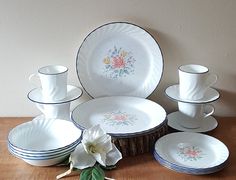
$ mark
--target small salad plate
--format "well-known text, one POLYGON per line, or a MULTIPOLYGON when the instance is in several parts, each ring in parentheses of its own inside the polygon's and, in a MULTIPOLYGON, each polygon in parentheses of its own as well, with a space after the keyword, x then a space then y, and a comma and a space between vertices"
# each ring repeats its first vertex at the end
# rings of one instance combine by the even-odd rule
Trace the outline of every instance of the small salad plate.
POLYGON ((185 128, 185 127, 181 125, 183 119, 188 119, 188 117, 180 112, 178 111, 171 113, 167 115, 168 122, 168 126, 169 126, 174 129, 181 131, 190 132, 206 132, 210 131, 214 129, 218 126, 218 123, 216 119, 212 116, 210 116, 202 120, 201 126, 198 128, 185 128))
POLYGON ((173 86, 169 86, 165 91, 165 94, 171 99, 175 101, 182 102, 192 103, 197 104, 208 103, 218 100, 220 96, 219 92, 212 88, 208 88, 204 97, 198 100, 189 100, 181 98, 179 92, 179 85, 171 85, 173 86))
POLYGON ((55 101, 47 101, 43 98, 42 89, 40 88, 36 88, 30 91, 27 96, 32 102, 35 102, 41 104, 58 104, 67 103, 75 100, 82 96, 82 90, 78 87, 77 87, 71 85, 67 85, 67 97, 61 100, 55 101))
POLYGON ((132 96, 146 98, 154 91, 159 83, 163 73, 163 58, 161 50, 157 42, 150 33, 148 33, 145 29, 133 24, 125 22, 113 22, 111 23, 105 24, 97 28, 87 35, 80 47, 77 54, 76 63, 77 74, 80 82, 87 94, 94 98, 108 96, 132 96))
POLYGON ((78 128, 82 129, 89 128, 93 126, 98 124, 108 133, 114 137, 130 137, 140 135, 142 135, 160 127, 166 123, 166 113, 163 107, 156 103, 152 101, 146 99, 134 97, 122 96, 115 96, 111 97, 96 98, 79 105, 72 111, 71 119, 78 128))
POLYGON ((199 174, 197 175, 213 173, 220 170, 224 168, 227 162, 229 155, 229 151, 225 144, 213 137, 206 135, 198 133, 186 132, 178 132, 176 133, 172 133, 164 136, 157 140, 155 144, 154 156, 159 163, 168 168, 174 170, 178 172, 190 174, 199 174))

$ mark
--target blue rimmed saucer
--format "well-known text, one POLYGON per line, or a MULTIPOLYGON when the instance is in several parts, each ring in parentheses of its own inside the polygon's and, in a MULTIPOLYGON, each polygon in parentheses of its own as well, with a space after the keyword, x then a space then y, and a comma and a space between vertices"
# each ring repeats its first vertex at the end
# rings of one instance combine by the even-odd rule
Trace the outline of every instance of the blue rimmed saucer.
POLYGON ((190 132, 207 132, 213 130, 218 126, 218 122, 217 121, 213 116, 209 116, 207 117, 201 122, 200 127, 196 128, 187 128, 181 125, 183 119, 188 119, 188 117, 180 112, 178 111, 174 112, 173 112, 167 115, 168 122, 168 126, 179 131, 190 132))
POLYGON ((43 98, 42 89, 40 88, 36 88, 30 91, 27 96, 29 99, 30 100, 33 102, 41 104, 58 104, 67 103, 75 100, 82 96, 83 91, 78 87, 70 85, 67 85, 67 96, 63 99, 55 101, 48 101, 43 98))
POLYGON ((218 91, 213 88, 208 88, 203 98, 202 98, 198 100, 194 100, 184 99, 180 97, 179 89, 179 85, 177 84, 175 85, 170 86, 165 90, 165 94, 171 99, 178 102, 183 102, 197 104, 210 103, 219 99, 220 95, 218 91))

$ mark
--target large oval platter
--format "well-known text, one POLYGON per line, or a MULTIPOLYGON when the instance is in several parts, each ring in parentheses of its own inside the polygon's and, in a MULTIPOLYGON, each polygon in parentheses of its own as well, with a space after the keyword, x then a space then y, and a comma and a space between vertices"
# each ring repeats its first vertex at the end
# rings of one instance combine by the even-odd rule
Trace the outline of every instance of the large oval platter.
POLYGON ((161 51, 157 41, 144 29, 136 25, 125 22, 113 22, 101 26, 92 31, 84 40, 78 51, 76 61, 76 66, 77 74, 81 84, 85 90, 91 97, 95 98, 99 97, 120 95, 131 96, 146 98, 155 90, 160 81, 163 71, 163 59, 161 51))
POLYGON ((134 97, 118 96, 112 97, 105 97, 93 99, 77 106, 72 112, 72 120, 77 127, 83 130, 99 124, 106 132, 114 137, 128 137, 135 136, 147 133, 160 127, 160 129, 165 122, 166 118, 166 113, 164 109, 158 104, 152 101, 146 99, 134 97))

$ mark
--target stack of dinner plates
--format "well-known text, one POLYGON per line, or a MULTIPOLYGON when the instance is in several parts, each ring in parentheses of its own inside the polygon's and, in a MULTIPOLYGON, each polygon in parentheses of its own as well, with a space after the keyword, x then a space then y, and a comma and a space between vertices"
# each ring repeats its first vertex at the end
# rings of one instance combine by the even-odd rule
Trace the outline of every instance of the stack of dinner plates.
POLYGON ((156 103, 152 101, 145 99, 136 97, 120 96, 114 96, 108 97, 97 98, 86 102, 76 107, 72 112, 71 118, 73 122, 79 129, 83 130, 89 128, 98 124, 109 134, 113 137, 120 138, 128 138, 136 136, 148 134, 154 130, 160 129, 166 122, 166 113, 163 107, 156 103))
POLYGON ((157 139, 166 133, 167 128, 166 113, 163 107, 155 102, 146 99, 150 94, 154 92, 158 85, 162 77, 164 64, 161 50, 158 43, 148 31, 137 25, 126 22, 112 22, 100 26, 90 32, 85 38, 78 51, 76 59, 76 67, 77 73, 80 83, 87 94, 93 99, 77 106, 72 112, 72 120, 77 127, 81 130, 86 129, 98 124, 109 134, 120 143, 115 145, 121 150, 123 156, 130 155, 134 155, 146 152, 149 148, 145 147, 152 147, 157 139))
POLYGON ((81 130, 75 127, 73 123, 66 120, 56 119, 50 119, 36 118, 31 121, 21 124, 12 129, 9 133, 8 138, 8 149, 11 154, 18 158, 19 158, 32 165, 39 166, 48 166, 52 165, 57 164, 65 160, 80 142, 81 138, 81 130))
POLYGON ((216 138, 210 136, 198 133, 186 132, 179 132, 177 133, 173 133, 166 135, 159 139, 157 141, 155 145, 154 156, 157 161, 162 165, 172 170, 183 173, 199 175, 204 174, 208 174, 216 172, 224 168, 227 162, 229 155, 228 147, 216 138))

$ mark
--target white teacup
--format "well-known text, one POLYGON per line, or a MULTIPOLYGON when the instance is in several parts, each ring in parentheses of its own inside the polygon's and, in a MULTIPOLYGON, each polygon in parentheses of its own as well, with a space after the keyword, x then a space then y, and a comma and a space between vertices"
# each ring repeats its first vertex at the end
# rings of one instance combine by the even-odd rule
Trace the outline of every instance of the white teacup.
POLYGON ((57 119, 70 120, 70 104, 72 103, 68 102, 67 103, 55 104, 42 104, 36 103, 37 108, 43 113, 46 119, 57 119))
POLYGON ((51 66, 46 66, 39 69, 38 72, 38 73, 31 74, 29 77, 29 81, 35 84, 34 77, 38 77, 40 79, 42 90, 43 98, 48 101, 55 101, 63 99, 67 96, 67 82, 68 68, 63 66, 57 65, 49 65, 51 66))
POLYGON ((189 118, 182 119, 181 124, 183 127, 188 128, 199 128, 204 120, 204 119, 213 114, 215 110, 213 105, 207 104, 192 104, 190 103, 178 102, 178 108, 180 112, 188 117, 189 118))
POLYGON ((209 73, 209 71, 207 67, 201 65, 191 64, 187 64, 189 65, 184 65, 179 67, 178 72, 179 70, 179 89, 180 97, 187 100, 198 100, 204 97, 206 90, 215 83, 216 83, 217 79, 217 75, 215 74, 209 73))

